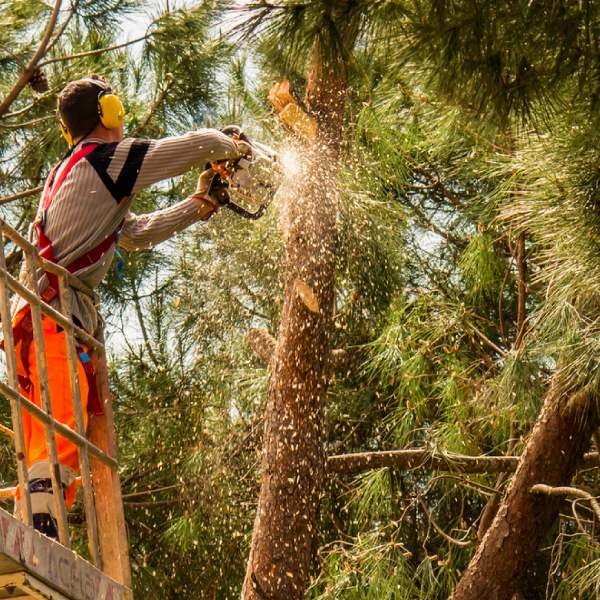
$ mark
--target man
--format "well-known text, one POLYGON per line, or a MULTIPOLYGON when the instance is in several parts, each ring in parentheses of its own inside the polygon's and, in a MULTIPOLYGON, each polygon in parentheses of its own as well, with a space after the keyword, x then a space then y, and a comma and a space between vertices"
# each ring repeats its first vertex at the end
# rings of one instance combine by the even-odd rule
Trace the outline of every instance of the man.
MULTIPOLYGON (((146 248, 164 241, 195 222, 207 219, 219 209, 218 200, 207 193, 213 173, 206 170, 199 179, 196 191, 185 199, 165 209, 138 216, 130 211, 134 193, 158 181, 176 176, 204 163, 243 156, 250 150, 245 142, 238 142, 216 130, 206 129, 159 140, 123 139, 123 106, 104 78, 92 76, 69 83, 58 96, 58 111, 61 130, 71 147, 69 153, 48 177, 36 218, 30 229, 30 239, 39 249, 41 256, 66 268, 92 289, 100 284, 110 267, 117 245, 129 250, 146 248)), ((47 449, 43 425, 23 410, 24 429, 34 527, 50 537, 57 537, 47 449)), ((43 326, 53 416, 75 430, 75 423, 67 365, 65 334, 51 319, 44 317, 43 326)), ((31 332, 31 318, 28 306, 21 300, 15 308, 14 328, 21 394, 41 406, 39 378, 31 332)), ((75 491, 74 481, 79 471, 77 446, 58 436, 57 446, 67 507, 73 503, 75 491)), ((76 324, 93 334, 98 328, 99 320, 96 303, 89 295, 73 288, 73 314, 76 324)), ((86 348, 78 348, 79 356, 78 368, 86 428, 88 410, 102 410, 99 406, 91 406, 95 389, 86 348)), ((58 281, 51 273, 36 273, 44 300, 58 308, 58 281)))

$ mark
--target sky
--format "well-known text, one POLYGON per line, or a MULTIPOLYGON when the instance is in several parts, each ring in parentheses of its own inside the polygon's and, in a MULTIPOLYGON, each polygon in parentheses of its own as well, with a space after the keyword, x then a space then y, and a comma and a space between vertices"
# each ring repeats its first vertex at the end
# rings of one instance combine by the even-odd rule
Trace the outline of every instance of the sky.
MULTIPOLYGON (((138 13, 133 14, 123 30, 121 36, 121 41, 125 41, 139 37, 145 34, 148 26, 156 15, 161 13, 168 9, 173 10, 179 8, 193 6, 202 2, 202 0, 148 0, 146 3, 146 9, 138 13)), ((240 17, 236 17, 234 12, 229 23, 220 27, 225 31, 234 26, 240 21, 240 17)), ((250 0, 241 0, 235 3, 234 7, 242 7, 250 3, 250 0)))
POLYGON ((156 16, 164 11, 168 8, 171 10, 186 6, 193 6, 203 0, 148 0, 146 3, 146 8, 140 12, 132 13, 121 34, 121 40, 125 41, 137 38, 144 35, 149 25, 156 16))
POLYGON ((166 7, 175 8, 184 4, 191 5, 195 2, 180 0, 177 3, 173 0, 152 0, 146 3, 147 7, 145 10, 131 14, 131 18, 127 21, 120 37, 120 41, 126 41, 140 37, 145 34, 147 28, 157 13, 164 11, 166 7))

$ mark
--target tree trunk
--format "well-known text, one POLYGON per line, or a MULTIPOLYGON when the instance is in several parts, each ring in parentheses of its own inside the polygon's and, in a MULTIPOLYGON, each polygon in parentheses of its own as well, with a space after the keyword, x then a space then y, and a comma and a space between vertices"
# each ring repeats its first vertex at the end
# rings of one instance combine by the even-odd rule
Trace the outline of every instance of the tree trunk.
POLYGON ((580 391, 569 397, 557 394, 551 385, 540 415, 534 427, 512 482, 492 523, 452 595, 452 600, 510 600, 516 592, 521 577, 535 557, 536 551, 558 514, 561 497, 534 495, 530 491, 534 484, 543 483, 553 486, 568 485, 595 429, 598 425, 597 395, 589 391, 580 391))
POLYGON ((285 183, 285 205, 282 209, 282 225, 286 251, 285 298, 277 343, 271 366, 272 372, 265 418, 260 494, 243 594, 244 599, 294 600, 303 598, 308 585, 313 539, 317 524, 318 510, 325 472, 325 458, 322 441, 324 400, 327 388, 327 363, 330 353, 330 336, 333 310, 336 227, 336 175, 342 129, 343 109, 347 83, 339 74, 343 69, 326 68, 316 48, 307 90, 306 105, 320 123, 316 143, 304 151, 303 172, 290 177, 285 183))

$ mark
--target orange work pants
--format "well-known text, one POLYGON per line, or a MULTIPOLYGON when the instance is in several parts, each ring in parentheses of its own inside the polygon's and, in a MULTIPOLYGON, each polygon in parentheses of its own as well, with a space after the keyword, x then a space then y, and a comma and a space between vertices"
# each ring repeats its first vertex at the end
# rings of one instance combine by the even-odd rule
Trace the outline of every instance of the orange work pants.
MULTIPOLYGON (((62 329, 59 331, 55 322, 44 316, 42 322, 47 365, 49 390, 53 418, 77 432, 76 426, 67 357, 66 335, 62 329)), ((23 408, 22 413, 26 459, 28 466, 37 465, 36 470, 45 472, 44 463, 48 465, 46 477, 50 477, 49 462, 49 454, 47 449, 45 428, 43 423, 23 408)), ((40 390, 40 378, 37 366, 35 341, 30 341, 28 350, 24 355, 23 340, 19 340, 16 345, 17 364, 19 376, 29 379, 28 388, 20 384, 20 393, 36 405, 43 408, 40 390), (25 356, 28 364, 24 364, 25 356)), ((56 440, 58 460, 68 475, 63 475, 64 482, 68 484, 66 490, 66 503, 69 508, 74 500, 76 489, 73 479, 80 472, 77 446, 58 434, 56 440)), ((89 385, 83 365, 78 357, 77 365, 81 394, 81 400, 84 423, 86 430, 88 422, 88 411, 89 385)))

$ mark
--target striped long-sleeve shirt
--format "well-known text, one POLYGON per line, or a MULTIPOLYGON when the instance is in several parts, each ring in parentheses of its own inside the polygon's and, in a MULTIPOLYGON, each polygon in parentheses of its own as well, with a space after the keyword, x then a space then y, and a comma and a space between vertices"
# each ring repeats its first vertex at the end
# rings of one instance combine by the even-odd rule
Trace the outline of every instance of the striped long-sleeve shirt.
MULTIPOLYGON (((167 208, 139 216, 129 210, 135 193, 161 180, 179 175, 196 165, 202 165, 209 161, 237 156, 237 146, 229 137, 216 130, 205 129, 159 140, 148 140, 128 138, 118 143, 108 143, 89 137, 84 142, 99 142, 99 146, 85 158, 76 163, 60 187, 45 215, 44 232, 51 241, 55 259, 59 265, 67 266, 86 254, 120 228, 119 245, 128 250, 147 248, 163 241, 201 218, 198 201, 191 196, 167 208)), ((94 299, 79 291, 73 289, 73 314, 85 329, 93 333, 98 325, 97 305, 94 299)), ((95 263, 74 273, 89 288, 96 288, 109 270, 116 248, 115 244, 95 263)), ((41 291, 49 284, 43 273, 37 273, 41 291)), ((37 244, 36 228, 31 226, 29 236, 32 243, 37 244)), ((19 302, 14 309, 19 310, 24 304, 19 302)))

